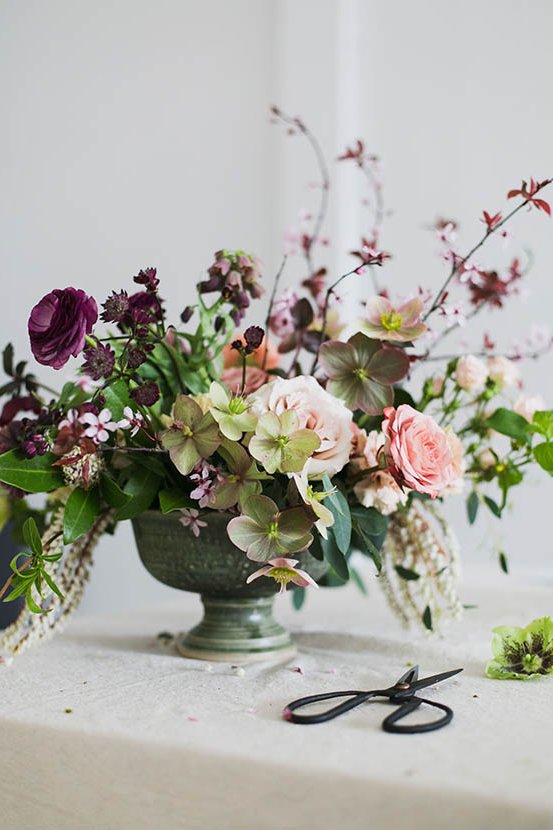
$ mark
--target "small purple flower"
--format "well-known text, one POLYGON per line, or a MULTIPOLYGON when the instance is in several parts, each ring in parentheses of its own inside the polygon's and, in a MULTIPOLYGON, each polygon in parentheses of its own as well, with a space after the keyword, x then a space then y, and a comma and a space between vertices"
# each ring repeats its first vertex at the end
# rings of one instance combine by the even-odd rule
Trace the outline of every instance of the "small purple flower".
POLYGON ((131 391, 131 396, 140 406, 150 407, 154 405, 158 400, 160 396, 160 390, 156 383, 152 381, 148 381, 132 390, 131 391))
POLYGON ((163 310, 159 298, 154 294, 147 291, 141 291, 134 294, 129 297, 129 305, 130 321, 131 325, 140 325, 145 326, 163 320, 163 310))
POLYGON ((111 322, 120 323, 124 321, 129 310, 129 298, 127 292, 123 290, 119 292, 113 292, 102 305, 104 310, 101 315, 101 319, 105 322, 111 322))
POLYGON ((103 378, 107 379, 112 374, 115 362, 115 353, 109 345, 98 342, 96 347, 90 347, 84 350, 85 362, 81 369, 94 380, 97 381, 103 378))
POLYGON ((187 306, 183 311, 180 316, 180 318, 183 324, 184 324, 188 323, 191 318, 192 317, 194 312, 194 308, 190 306, 187 306))
POLYGON ((22 442, 21 449, 27 458, 32 458, 37 455, 42 456, 48 451, 48 443, 42 434, 34 434, 22 442))
POLYGON ((83 350, 86 335, 90 334, 98 317, 97 302, 82 290, 71 287, 56 289, 43 297, 32 309, 28 323, 28 329, 32 351, 37 362, 58 369, 64 366, 71 356, 75 357, 83 350))
POLYGON ((199 511, 193 508, 190 509, 181 509, 181 515, 180 522, 184 527, 188 527, 195 537, 199 537, 201 528, 206 527, 208 523, 199 519, 199 511))
POLYGON ((127 369, 132 370, 136 369, 145 362, 147 358, 144 350, 138 347, 133 347, 128 350, 127 355, 126 361, 127 369))

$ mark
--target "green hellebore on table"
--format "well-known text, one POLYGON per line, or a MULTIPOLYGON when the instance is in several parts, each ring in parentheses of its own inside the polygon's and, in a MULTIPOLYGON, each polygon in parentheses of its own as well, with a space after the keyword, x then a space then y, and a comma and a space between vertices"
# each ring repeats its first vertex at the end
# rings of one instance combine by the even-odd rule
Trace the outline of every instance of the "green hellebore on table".
POLYGON ((543 617, 532 621, 529 625, 523 628, 519 627, 500 626, 493 629, 492 651, 493 659, 486 665, 486 675, 493 679, 508 679, 527 680, 553 674, 553 620, 549 617, 543 617))

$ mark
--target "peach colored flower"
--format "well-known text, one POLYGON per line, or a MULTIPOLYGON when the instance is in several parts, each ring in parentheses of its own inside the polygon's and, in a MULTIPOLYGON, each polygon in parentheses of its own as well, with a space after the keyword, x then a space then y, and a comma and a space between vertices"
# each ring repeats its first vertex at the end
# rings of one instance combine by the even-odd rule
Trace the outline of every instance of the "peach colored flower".
POLYGON ((459 358, 457 362, 454 378, 458 386, 465 391, 472 393, 480 393, 484 389, 488 375, 488 370, 484 362, 472 355, 467 355, 459 358))
POLYGON ((289 409, 293 409, 298 417, 298 429, 308 428, 314 430, 321 440, 320 448, 314 452, 308 463, 308 473, 310 478, 319 478, 326 474, 331 477, 341 470, 349 460, 351 447, 352 423, 352 413, 341 401, 325 391, 313 377, 301 375, 290 379, 277 379, 254 392, 252 396, 253 402, 252 411, 259 415, 269 411, 278 415, 289 409))
POLYGON ((388 459, 389 471, 399 484, 429 495, 434 499, 450 486, 456 483, 459 477, 458 460, 455 455, 451 439, 431 416, 422 414, 410 406, 405 404, 395 409, 391 407, 385 408, 382 429, 386 438, 386 455, 388 459))
POLYGON ((455 477, 451 484, 443 491, 442 495, 451 495, 460 494, 464 488, 464 476, 466 469, 466 462, 463 444, 451 427, 446 427, 445 432, 446 436, 452 455, 452 470, 455 477))
MULTIPOLYGON (((254 392, 266 383, 268 379, 268 374, 260 368, 253 366, 246 366, 246 380, 244 392, 246 395, 254 392)), ((223 370, 221 377, 222 383, 234 394, 240 394, 242 389, 242 368, 232 366, 223 370)))
POLYGON ((518 368, 514 362, 503 356, 496 356, 488 359, 487 363, 487 367, 490 378, 500 387, 508 387, 518 385, 520 378, 520 373, 518 368))
POLYGON ((528 422, 532 422, 534 416, 537 411, 545 410, 546 406, 544 400, 540 395, 532 396, 521 395, 514 403, 513 410, 527 420, 528 422))
POLYGON ((390 473, 383 471, 378 471, 354 485, 354 493, 359 502, 365 507, 373 507, 384 515, 389 515, 395 512, 399 506, 407 502, 407 493, 401 489, 390 473))
POLYGON ((489 469, 493 467, 497 464, 497 459, 496 457, 490 448, 486 448, 478 453, 477 458, 478 463, 481 469, 485 470, 489 469))
MULTIPOLYGON (((276 368, 279 364, 280 360, 280 356, 276 348, 270 345, 266 347, 266 337, 261 346, 247 357, 247 365, 261 367, 263 364, 265 352, 267 349, 267 358, 265 362, 265 368, 268 369, 276 368)), ((223 365, 225 369, 232 367, 242 366, 242 358, 238 351, 231 348, 229 343, 222 349, 223 365)), ((235 338, 238 339, 244 343, 243 337, 235 338)))

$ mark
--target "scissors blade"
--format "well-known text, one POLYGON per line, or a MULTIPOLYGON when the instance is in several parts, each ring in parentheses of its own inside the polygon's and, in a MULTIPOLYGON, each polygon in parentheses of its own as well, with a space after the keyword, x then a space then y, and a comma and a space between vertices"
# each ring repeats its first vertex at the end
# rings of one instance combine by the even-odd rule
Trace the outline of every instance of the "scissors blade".
POLYGON ((409 684, 411 687, 416 680, 417 680, 419 671, 419 666, 415 665, 408 669, 396 682, 395 686, 402 684, 409 684))
POLYGON ((457 669, 448 671, 428 677, 415 680, 410 685, 412 691, 416 691, 438 683, 454 676, 463 671, 462 667, 457 669))

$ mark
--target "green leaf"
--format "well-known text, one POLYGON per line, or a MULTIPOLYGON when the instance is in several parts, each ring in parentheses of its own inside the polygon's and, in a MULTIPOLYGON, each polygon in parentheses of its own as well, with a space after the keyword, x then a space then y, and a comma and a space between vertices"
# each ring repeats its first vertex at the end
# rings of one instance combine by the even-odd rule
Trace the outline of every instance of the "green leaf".
POLYGON ((524 418, 513 411, 505 408, 499 408, 486 420, 485 425, 488 428, 521 442, 528 442, 530 439, 530 431, 528 422, 524 418))
POLYGON ((426 606, 422 617, 422 621, 424 625, 429 631, 433 631, 432 615, 430 607, 426 606))
POLYGON ((14 349, 12 344, 8 343, 4 349, 2 353, 3 365, 3 369, 6 375, 13 376, 13 365, 14 349))
POLYGON ((553 410, 547 411, 539 411, 535 413, 530 427, 531 430, 544 436, 548 440, 553 439, 553 410))
POLYGON ((382 568, 382 558, 379 550, 370 536, 364 532, 363 528, 357 522, 356 527, 357 534, 363 546, 362 552, 369 556, 373 561, 378 572, 380 572, 382 568))
POLYGON ((395 568, 396 571, 401 578, 406 581, 414 581, 420 579, 420 574, 419 574, 412 570, 404 567, 400 565, 396 565, 395 568))
POLYGON ((64 518, 64 543, 69 544, 73 543, 84 534, 90 530, 100 510, 100 499, 98 489, 94 488, 87 490, 80 488, 75 488, 69 497, 65 507, 64 518))
POLYGON ((178 488, 168 488, 160 491, 159 494, 160 510, 165 514, 174 511, 197 506, 197 502, 192 501, 188 495, 178 488))
POLYGON ((472 491, 467 500, 467 511, 469 524, 473 525, 476 519, 480 503, 478 495, 476 491, 472 491))
MULTIPOLYGON (((324 502, 325 506, 330 509, 334 517, 334 523, 332 530, 337 545, 341 553, 345 555, 349 550, 351 539, 352 525, 350 509, 347 499, 340 489, 336 489, 331 495, 327 496, 324 502)), ((328 476, 323 476, 323 486, 326 491, 332 491, 333 486, 328 476)))
POLYGON ((106 386, 102 391, 105 401, 105 407, 110 410, 113 421, 120 421, 123 417, 123 411, 125 407, 131 405, 131 401, 127 384, 124 380, 118 380, 113 383, 106 386))
POLYGON ((45 571, 47 570, 42 570, 42 576, 50 588, 55 594, 63 600, 64 596, 59 588, 50 575, 45 571))
POLYGON ((340 578, 347 581, 349 578, 349 571, 347 562, 344 555, 339 548, 337 542, 331 529, 326 540, 321 537, 320 541, 323 552, 324 558, 340 578))
POLYGON ((43 550, 41 538, 36 522, 31 516, 24 522, 22 530, 24 540, 29 549, 36 555, 40 556, 43 550))
POLYGON ((0 482, 16 487, 26 492, 31 493, 49 492, 63 485, 64 481, 62 474, 58 468, 51 466, 58 459, 53 454, 49 453, 29 459, 17 450, 12 450, 0 456, 0 482))
POLYGON ((502 513, 501 509, 493 499, 487 496, 484 496, 484 501, 490 510, 497 518, 501 518, 502 513))
POLYGON ((82 388, 71 382, 67 382, 63 386, 58 403, 60 407, 68 409, 77 406, 87 400, 89 396, 82 388))
POLYGON ((371 537, 378 537, 387 532, 389 518, 383 515, 373 508, 367 508, 360 506, 351 508, 351 515, 357 525, 361 526, 364 532, 371 537))
POLYGON ((535 459, 542 469, 551 474, 553 473, 553 442, 544 442, 536 446, 533 451, 535 459))
POLYGON ((508 566, 508 562, 506 554, 502 551, 500 551, 498 555, 499 563, 501 568, 504 573, 508 574, 509 570, 508 566))
POLYGON ((367 594, 367 590, 365 585, 357 569, 350 567, 350 573, 352 581, 354 582, 362 594, 366 596, 367 594))
POLYGON ((136 469, 129 478, 124 488, 124 492, 130 497, 127 503, 120 508, 116 515, 117 520, 121 521, 131 519, 147 510, 151 505, 158 492, 162 479, 154 473, 145 469, 136 469))
POLYGON ((292 596, 292 603, 295 610, 298 611, 302 608, 306 598, 306 589, 300 586, 295 586, 293 591, 291 592, 292 596))
POLYGON ((107 475, 103 475, 101 481, 101 493, 106 503, 113 508, 122 508, 129 500, 130 496, 124 492, 114 479, 107 475))

